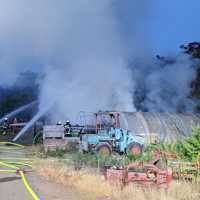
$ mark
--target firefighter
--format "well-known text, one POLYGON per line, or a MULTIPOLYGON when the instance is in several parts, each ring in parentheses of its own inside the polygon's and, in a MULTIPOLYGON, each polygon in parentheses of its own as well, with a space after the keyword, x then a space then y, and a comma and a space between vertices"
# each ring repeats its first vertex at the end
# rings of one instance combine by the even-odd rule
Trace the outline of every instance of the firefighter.
POLYGON ((64 125, 65 131, 66 136, 67 135, 70 135, 71 131, 71 126, 72 128, 70 121, 68 119, 64 125))
POLYGON ((9 125, 8 118, 5 118, 2 126, 3 131, 3 135, 6 135, 9 128, 9 125))

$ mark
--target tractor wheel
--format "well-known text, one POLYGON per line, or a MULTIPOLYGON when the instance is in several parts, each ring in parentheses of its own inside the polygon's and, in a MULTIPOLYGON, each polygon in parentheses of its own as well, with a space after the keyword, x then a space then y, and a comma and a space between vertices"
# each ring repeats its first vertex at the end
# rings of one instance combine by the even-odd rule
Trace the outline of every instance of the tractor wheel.
POLYGON ((130 144, 129 145, 127 149, 127 153, 129 154, 136 155, 140 155, 141 154, 143 149, 142 145, 141 145, 138 143, 134 142, 130 144))
POLYGON ((107 143, 101 143, 97 145, 95 149, 96 154, 103 156, 107 156, 111 155, 112 151, 112 150, 111 146, 107 143))

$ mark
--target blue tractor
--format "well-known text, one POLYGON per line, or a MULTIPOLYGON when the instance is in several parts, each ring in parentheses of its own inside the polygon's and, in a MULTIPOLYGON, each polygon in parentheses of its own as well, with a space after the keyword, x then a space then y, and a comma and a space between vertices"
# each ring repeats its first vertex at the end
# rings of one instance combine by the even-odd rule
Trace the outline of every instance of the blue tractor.
POLYGON ((125 154, 130 153, 136 155, 141 154, 145 141, 144 137, 137 135, 130 131, 120 128, 120 126, 119 113, 115 112, 99 112, 95 114, 96 116, 96 134, 85 134, 81 136, 80 149, 83 152, 93 152, 97 154, 105 155, 109 155, 113 153, 111 152, 116 152, 120 154, 125 154))

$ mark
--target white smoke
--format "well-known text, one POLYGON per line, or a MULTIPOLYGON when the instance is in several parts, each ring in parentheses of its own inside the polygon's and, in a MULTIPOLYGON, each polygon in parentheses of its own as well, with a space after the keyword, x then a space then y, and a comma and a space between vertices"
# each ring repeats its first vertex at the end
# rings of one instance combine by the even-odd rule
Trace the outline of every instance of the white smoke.
POLYGON ((191 90, 189 86, 195 75, 195 71, 190 70, 190 63, 181 59, 180 64, 176 63, 169 67, 167 65, 164 70, 160 69, 158 63, 149 64, 146 57, 149 52, 148 47, 148 21, 150 6, 149 0, 143 0, 139 1, 133 0, 120 1, 116 0, 62 0, 58 1, 50 0, 36 0, 32 1, 22 0, 0 0, 0 74, 3 74, 0 80, 0 85, 10 85, 14 83, 18 73, 28 70, 34 70, 44 75, 44 79, 40 83, 40 111, 50 104, 54 104, 51 113, 53 120, 70 118, 74 119, 79 111, 92 111, 117 109, 115 110, 135 111, 137 102, 134 95, 140 87, 144 90, 140 93, 145 93, 145 97, 140 106, 149 110, 153 110, 176 111, 180 101, 187 98, 191 90), (144 63, 139 65, 135 64, 130 68, 130 61, 136 63, 134 59, 143 59, 144 63), (162 97, 163 94, 171 94, 173 98, 162 97))
POLYGON ((117 109, 134 111, 132 95, 133 87, 130 74, 127 66, 126 59, 128 54, 121 31, 119 22, 116 16, 117 1, 105 0, 84 0, 73 1, 71 0, 57 2, 48 0, 42 1, 37 0, 31 3, 24 0, 19 0, 15 1, 0 1, 2 8, 0 25, 3 31, 1 32, 0 39, 5 47, 1 61, 3 66, 0 72, 7 75, 1 83, 8 84, 12 84, 16 77, 18 72, 33 68, 33 66, 27 66, 28 61, 34 61, 36 66, 43 66, 39 69, 46 75, 41 83, 40 107, 41 109, 50 101, 54 102, 56 106, 53 112, 54 116, 58 116, 65 118, 74 114, 81 110, 92 111, 96 111, 99 109, 117 109))

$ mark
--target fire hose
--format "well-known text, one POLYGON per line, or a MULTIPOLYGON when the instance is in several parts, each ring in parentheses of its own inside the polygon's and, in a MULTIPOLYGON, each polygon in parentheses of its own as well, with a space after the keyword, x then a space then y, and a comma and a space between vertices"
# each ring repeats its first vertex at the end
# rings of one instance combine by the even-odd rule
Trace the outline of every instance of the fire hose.
MULTIPOLYGON (((19 174, 26 189, 31 196, 33 200, 40 200, 40 199, 36 193, 34 192, 26 178, 25 173, 30 172, 30 171, 32 168, 32 164, 30 159, 22 158, 16 158, 8 157, 4 158, 0 157, 0 166, 4 168, 2 169, 0 169, 0 172, 5 173, 14 173, 19 174)), ((4 152, 15 153, 10 150, 19 150, 24 149, 24 146, 15 143, 7 142, 0 142, 0 153, 4 152)))

